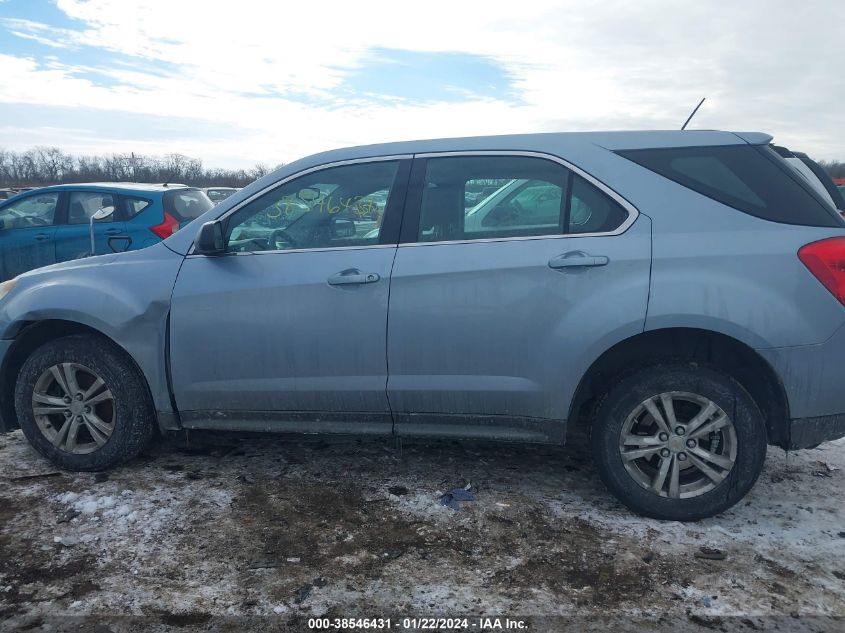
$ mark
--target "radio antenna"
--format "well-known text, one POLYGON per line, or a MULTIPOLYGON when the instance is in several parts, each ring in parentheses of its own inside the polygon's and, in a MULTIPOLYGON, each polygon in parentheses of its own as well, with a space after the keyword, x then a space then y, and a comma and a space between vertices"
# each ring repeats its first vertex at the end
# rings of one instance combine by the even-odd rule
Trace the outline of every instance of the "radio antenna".
POLYGON ((681 128, 681 130, 684 130, 690 121, 692 119, 706 99, 706 97, 701 99, 701 100, 689 116, 686 121, 681 128))

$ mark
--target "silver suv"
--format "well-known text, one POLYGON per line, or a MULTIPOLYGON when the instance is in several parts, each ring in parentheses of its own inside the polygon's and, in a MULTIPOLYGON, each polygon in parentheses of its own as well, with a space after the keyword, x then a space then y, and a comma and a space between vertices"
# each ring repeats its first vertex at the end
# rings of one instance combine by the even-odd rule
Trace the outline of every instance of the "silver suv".
POLYGON ((32 271, 0 286, 0 413, 6 430, 19 426, 36 449, 61 467, 78 470, 105 469, 136 455, 156 432, 189 429, 266 430, 474 438, 561 443, 578 427, 588 428, 593 456, 606 486, 634 511, 658 518, 690 520, 722 512, 744 496, 760 474, 768 444, 796 450, 845 435, 845 394, 841 369, 845 351, 845 222, 826 199, 770 146, 771 137, 758 133, 688 131, 525 135, 408 142, 338 150, 295 161, 228 198, 170 239, 143 250, 70 262, 32 271))

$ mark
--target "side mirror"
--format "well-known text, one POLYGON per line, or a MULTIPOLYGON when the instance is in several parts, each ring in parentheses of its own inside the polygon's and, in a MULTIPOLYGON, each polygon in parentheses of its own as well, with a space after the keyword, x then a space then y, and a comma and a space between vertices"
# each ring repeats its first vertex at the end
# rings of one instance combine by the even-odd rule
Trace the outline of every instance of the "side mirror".
POLYGON ((226 248, 222 224, 218 221, 212 221, 203 224, 200 229, 194 244, 194 251, 196 254, 209 255, 218 255, 224 253, 226 248))
POLYGON ((331 234, 333 238, 350 238, 355 236, 356 232, 355 222, 347 218, 338 218, 336 217, 331 220, 331 234))
POLYGON ((306 187, 297 192, 296 197, 300 200, 307 203, 312 202, 318 199, 322 195, 320 190, 314 187, 306 187))
POLYGON ((114 211, 114 207, 108 207, 97 210, 91 217, 91 221, 100 221, 105 219, 113 215, 114 211))
POLYGON ((89 234, 91 247, 91 251, 90 255, 92 256, 96 255, 95 237, 94 228, 94 222, 97 221, 103 220, 113 215, 114 211, 114 207, 107 207, 99 209, 90 216, 89 221, 89 234))

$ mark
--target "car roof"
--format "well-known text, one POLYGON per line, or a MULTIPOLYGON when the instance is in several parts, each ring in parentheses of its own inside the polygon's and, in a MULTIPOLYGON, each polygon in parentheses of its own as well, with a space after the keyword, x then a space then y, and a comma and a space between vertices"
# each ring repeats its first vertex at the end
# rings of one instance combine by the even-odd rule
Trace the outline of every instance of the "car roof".
POLYGON ((597 145, 605 149, 616 150, 646 149, 680 147, 753 144, 768 144, 772 139, 771 135, 755 132, 731 132, 712 130, 660 130, 646 131, 577 132, 482 136, 405 141, 348 147, 315 154, 284 166, 285 169, 300 163, 324 164, 329 162, 374 156, 464 151, 496 151, 535 150, 547 146, 562 150, 587 144, 597 145))
POLYGON ((56 190, 90 189, 119 190, 137 192, 163 192, 186 188, 186 185, 178 184, 140 183, 132 182, 92 182, 88 183, 74 183, 55 185, 43 187, 38 189, 43 191, 56 190))

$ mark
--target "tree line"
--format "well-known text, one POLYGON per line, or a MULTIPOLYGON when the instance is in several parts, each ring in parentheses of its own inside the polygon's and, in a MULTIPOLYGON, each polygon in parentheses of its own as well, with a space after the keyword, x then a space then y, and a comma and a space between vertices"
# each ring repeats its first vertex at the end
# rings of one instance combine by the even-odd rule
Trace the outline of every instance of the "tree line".
POLYGON ((56 147, 39 146, 22 152, 11 151, 0 148, 0 187, 26 187, 81 182, 113 182, 124 181, 161 183, 165 182, 180 183, 193 186, 219 186, 242 187, 276 169, 264 164, 257 164, 249 169, 235 169, 204 168, 202 160, 176 153, 159 156, 135 154, 85 155, 75 156, 56 147))
POLYGON ((832 178, 845 178, 845 162, 835 161, 819 161, 819 163, 827 172, 832 178))
MULTIPOLYGON (((21 187, 80 182, 115 182, 124 181, 161 183, 166 182, 179 183, 195 186, 219 186, 242 187, 276 169, 264 164, 257 164, 249 169, 234 169, 204 168, 202 160, 176 153, 161 156, 134 154, 87 155, 75 156, 56 147, 39 146, 22 152, 11 151, 0 148, 0 187, 21 187)), ((820 161, 821 165, 832 178, 845 178, 845 162, 835 161, 820 161)))

